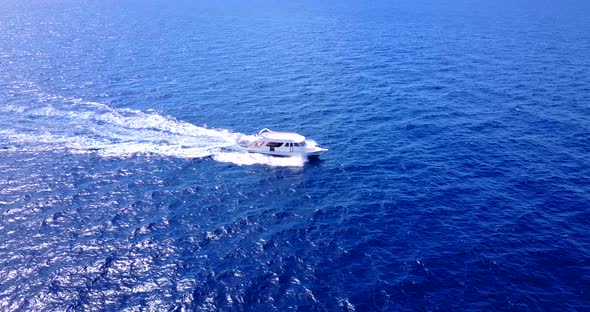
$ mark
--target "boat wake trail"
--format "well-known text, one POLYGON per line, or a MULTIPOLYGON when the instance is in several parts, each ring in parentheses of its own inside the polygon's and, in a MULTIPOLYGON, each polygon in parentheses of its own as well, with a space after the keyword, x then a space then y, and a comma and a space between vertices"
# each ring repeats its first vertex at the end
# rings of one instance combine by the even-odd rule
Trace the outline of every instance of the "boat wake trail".
POLYGON ((0 151, 40 152, 45 151, 65 151, 73 153, 94 153, 104 157, 116 157, 159 156, 185 158, 199 158, 210 157, 217 161, 245 165, 262 164, 272 166, 303 166, 304 158, 280 158, 248 153, 239 146, 252 141, 254 137, 224 129, 212 129, 198 126, 150 111, 145 112, 131 109, 114 109, 105 104, 60 96, 40 95, 40 100, 28 107, 6 105, 0 110, 0 114, 9 115, 13 126, 9 128, 0 127, 0 151))

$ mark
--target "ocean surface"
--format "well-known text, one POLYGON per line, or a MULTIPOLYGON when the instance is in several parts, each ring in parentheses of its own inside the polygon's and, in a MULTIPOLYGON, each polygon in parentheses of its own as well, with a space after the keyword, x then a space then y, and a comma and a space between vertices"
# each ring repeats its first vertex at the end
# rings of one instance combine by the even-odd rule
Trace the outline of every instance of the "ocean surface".
POLYGON ((588 1, 483 0, 317 1, 5 0, 0 2, 0 311, 590 311, 590 30, 588 1), (245 154, 235 147, 264 127, 301 133, 331 150, 316 161, 245 154))

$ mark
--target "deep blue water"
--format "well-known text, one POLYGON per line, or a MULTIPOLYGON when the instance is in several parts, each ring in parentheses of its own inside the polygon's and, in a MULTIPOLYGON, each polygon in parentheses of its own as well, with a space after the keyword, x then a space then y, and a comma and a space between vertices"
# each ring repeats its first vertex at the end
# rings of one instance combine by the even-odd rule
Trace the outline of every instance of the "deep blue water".
POLYGON ((7 0, 0 2, 0 311, 194 310, 199 311, 348 311, 499 310, 503 311, 590 310, 590 8, 588 1, 368 1, 189 1, 7 0), (302 133, 331 149, 318 162, 244 154, 233 148, 263 127, 302 133))

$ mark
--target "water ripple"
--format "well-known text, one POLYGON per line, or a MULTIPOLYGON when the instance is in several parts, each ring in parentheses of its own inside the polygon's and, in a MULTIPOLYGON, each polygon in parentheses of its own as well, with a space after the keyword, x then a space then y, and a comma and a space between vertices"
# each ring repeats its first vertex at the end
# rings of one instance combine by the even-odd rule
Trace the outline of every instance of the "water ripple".
POLYGON ((579 1, 568 3, 435 3, 400 1, 317 3, 150 3, 48 2, 7 0, 0 5, 0 197, 0 310, 61 311, 65 310, 334 311, 442 310, 588 310, 590 169, 588 5, 579 1), (263 127, 300 132, 331 148, 318 162, 244 154, 232 148, 263 127))

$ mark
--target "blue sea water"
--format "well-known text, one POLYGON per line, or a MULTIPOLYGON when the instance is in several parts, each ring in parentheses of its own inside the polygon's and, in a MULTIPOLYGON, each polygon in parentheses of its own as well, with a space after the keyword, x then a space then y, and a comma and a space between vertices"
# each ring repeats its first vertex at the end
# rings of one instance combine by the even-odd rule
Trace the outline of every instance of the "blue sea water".
POLYGON ((189 1, 7 0, 0 2, 0 311, 409 311, 452 310, 489 311, 590 310, 590 4, 586 1, 406 1, 189 1), (301 133, 331 149, 317 161, 241 153, 233 148, 263 127, 301 133))

